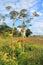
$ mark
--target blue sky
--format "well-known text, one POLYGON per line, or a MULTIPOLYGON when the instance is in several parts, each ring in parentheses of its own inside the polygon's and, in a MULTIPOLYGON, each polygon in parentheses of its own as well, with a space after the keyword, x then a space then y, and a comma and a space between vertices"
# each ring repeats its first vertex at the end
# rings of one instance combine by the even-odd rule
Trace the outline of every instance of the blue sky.
MULTIPOLYGON (((31 13, 35 11, 38 11, 36 12, 40 14, 40 16, 36 18, 33 18, 35 19, 31 21, 32 26, 30 27, 29 27, 35 36, 36 35, 43 35, 43 0, 0 0, 0 13, 4 15, 4 14, 9 13, 5 8, 5 7, 9 5, 12 6, 12 10, 20 11, 20 10, 24 8, 25 9, 26 9, 31 13)), ((7 18, 5 22, 10 26, 12 26, 12 22, 11 24, 12 21, 11 20, 7 18)), ((21 25, 21 22, 15 24, 18 25, 20 23, 21 25)), ((0 25, 2 22, 4 21, 0 21, 0 25)))

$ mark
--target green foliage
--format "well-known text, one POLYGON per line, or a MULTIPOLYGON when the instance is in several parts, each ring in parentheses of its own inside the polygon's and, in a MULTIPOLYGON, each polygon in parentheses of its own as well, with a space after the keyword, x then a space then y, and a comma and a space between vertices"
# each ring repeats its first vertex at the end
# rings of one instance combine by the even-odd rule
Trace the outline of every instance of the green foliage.
POLYGON ((20 31, 18 34, 18 37, 22 37, 22 35, 20 31))
POLYGON ((14 28, 13 36, 16 37, 17 37, 19 32, 18 32, 17 28, 14 28))
POLYGON ((7 6, 6 9, 9 10, 13 7, 10 6, 7 6))
POLYGON ((15 45, 15 49, 14 52, 16 57, 18 58, 19 56, 22 52, 22 50, 21 43, 15 43, 14 47, 15 45))
POLYGON ((26 37, 27 37, 33 33, 29 30, 31 29, 27 29, 25 35, 26 33, 26 37))
POLYGON ((10 42, 7 42, 7 40, 6 39, 3 39, 3 41, 0 43, 0 65, 43 65, 43 48, 37 46, 35 46, 36 44, 35 45, 33 43, 26 43, 24 44, 24 52, 23 52, 23 47, 22 47, 21 42, 19 42, 17 40, 16 41, 14 40, 13 43, 12 43, 13 45, 11 46, 11 43, 10 42), (14 56, 12 56, 12 52, 13 52, 13 54, 14 56), (12 51, 12 50, 14 50, 12 51), (14 51, 14 52, 13 51, 14 51))
POLYGON ((25 52, 27 53, 22 53, 19 57, 19 59, 18 64, 21 65, 40 65, 39 59, 39 55, 38 57, 37 54, 34 53, 36 52, 30 52, 32 53, 25 52))
MULTIPOLYGON (((1 35, 6 38, 7 37, 11 37, 12 35, 12 28, 8 26, 4 23, 1 25, 0 26, 0 35, 1 35)), ((20 36, 21 36, 21 35, 17 29, 18 28, 14 28, 13 36, 17 37, 20 36)))
POLYGON ((30 43, 28 44, 27 42, 24 46, 24 51, 26 52, 30 52, 35 51, 35 53, 38 49, 35 47, 30 43))
POLYGON ((4 35, 3 34, 5 35, 6 31, 8 33, 11 33, 12 27, 11 29, 8 25, 7 27, 7 24, 3 23, 4 24, 0 25, 0 34, 4 35))

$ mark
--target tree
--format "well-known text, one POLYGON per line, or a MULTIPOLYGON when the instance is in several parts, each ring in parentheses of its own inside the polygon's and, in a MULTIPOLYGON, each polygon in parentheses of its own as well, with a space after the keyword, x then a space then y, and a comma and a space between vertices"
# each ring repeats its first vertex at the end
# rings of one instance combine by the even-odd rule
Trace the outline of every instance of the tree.
POLYGON ((31 29, 27 29, 25 35, 26 33, 26 37, 27 37, 33 33, 29 30, 31 29))
MULTIPOLYGON (((17 11, 13 10, 12 11, 11 10, 9 14, 11 21, 12 19, 12 36, 13 38, 14 30, 15 22, 16 22, 18 14, 19 14, 17 11)), ((6 9, 9 10, 13 7, 10 6, 7 6, 6 9)))
MULTIPOLYGON (((27 27, 27 22, 28 24, 31 20, 35 19, 33 18, 38 16, 39 16, 37 12, 31 13, 34 15, 30 17, 28 16, 30 16, 27 11, 26 9, 22 9, 19 14, 19 19, 23 20, 22 21, 22 23, 20 27, 23 29, 21 30, 24 38, 25 31, 25 27, 27 27), (33 16, 34 16, 35 17, 33 17, 33 16), (28 17, 29 17, 29 18, 28 19, 28 17), (27 20, 26 21, 26 19, 27 19, 27 20)), ((23 44, 23 53, 24 51, 24 42, 23 44)), ((31 26, 30 24, 29 26, 31 26)))
POLYGON ((10 19, 12 19, 12 35, 13 37, 14 30, 14 26, 17 19, 18 13, 18 12, 14 10, 10 12, 10 19))
MULTIPOLYGON (((22 30, 26 30, 24 29, 26 28, 28 23, 31 23, 29 22, 35 18, 33 17, 38 17, 39 15, 36 11, 32 13, 34 15, 30 17, 28 16, 30 16, 27 11, 26 9, 22 9, 19 14, 19 19, 21 19, 23 23, 21 25, 22 30), (28 19, 28 17, 29 17, 29 18, 28 19), (27 19, 27 20, 26 21, 26 19, 27 19)), ((21 32, 24 34, 25 31, 21 32)), ((31 26, 30 24, 29 26, 31 26)), ((19 27, 20 27, 20 26, 19 25, 19 27)), ((23 36, 24 38, 24 35, 23 36)))
MULTIPOLYGON (((33 15, 32 17, 28 18, 29 15, 26 9, 22 9, 18 14, 18 12, 14 10, 10 11, 9 15, 11 20, 12 20, 12 41, 13 43, 13 38, 14 28, 15 22, 19 19, 21 19, 22 24, 21 25, 22 31, 21 29, 22 33, 24 34, 25 30, 27 23, 26 25, 27 21, 29 23, 33 18, 34 15, 34 17, 37 17, 38 14, 34 12, 34 14, 33 15), (36 14, 37 14, 37 15, 36 16, 36 14)), ((12 8, 8 6, 6 7, 8 11, 9 10, 12 8)), ((23 37, 25 36, 23 34, 23 37)))
MULTIPOLYGON (((13 38, 14 28, 16 19, 17 21, 18 12, 14 10, 12 10, 12 12, 11 10, 9 14, 11 21, 12 19, 12 36, 13 38)), ((10 6, 7 6, 6 9, 9 10, 13 7, 10 6)))
POLYGON ((25 36, 24 32, 25 33, 26 24, 25 23, 25 18, 28 16, 27 11, 26 9, 22 9, 19 14, 19 19, 23 20, 22 21, 21 27, 20 25, 19 27, 21 28, 21 32, 23 35, 22 34, 23 38, 25 36))
MULTIPOLYGON (((13 40, 14 30, 14 26, 17 19, 18 13, 17 11, 13 10, 11 12, 10 10, 9 16, 12 21, 12 34, 11 43, 12 53, 12 57, 14 57, 14 53, 13 44, 13 40)), ((6 9, 9 10, 13 7, 10 6, 7 6, 6 9)), ((17 32, 17 31, 16 30, 16 32, 17 32)))

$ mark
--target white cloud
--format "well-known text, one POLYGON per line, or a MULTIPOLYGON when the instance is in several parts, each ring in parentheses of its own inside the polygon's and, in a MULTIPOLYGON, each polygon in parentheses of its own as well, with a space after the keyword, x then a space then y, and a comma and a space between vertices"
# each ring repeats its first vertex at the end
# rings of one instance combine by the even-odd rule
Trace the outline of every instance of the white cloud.
POLYGON ((43 35, 43 20, 38 20, 40 21, 36 20, 37 22, 34 21, 33 25, 30 27, 32 28, 30 28, 33 33, 33 34, 38 35, 43 35))
POLYGON ((2 19, 0 22, 3 23, 3 22, 8 23, 8 20, 3 21, 2 19))
MULTIPOLYGON (((33 10, 33 6, 35 9, 38 8, 34 6, 36 4, 38 4, 36 3, 40 0, 4 0, 1 5, 1 6, 0 10, 1 9, 2 9, 5 10, 3 9, 5 7, 3 7, 2 6, 9 6, 8 5, 12 6, 12 8, 18 11, 19 11, 24 8, 30 10, 31 6, 33 10)), ((0 2, 1 4, 1 0, 0 2)))
POLYGON ((42 6, 43 8, 43 4, 42 2, 42 6))
POLYGON ((42 29, 43 29, 43 22, 37 22, 37 26, 42 29))
POLYGON ((40 0, 34 0, 36 1, 32 0, 19 0, 21 1, 14 0, 10 1, 10 0, 9 1, 7 0, 3 2, 6 3, 6 5, 10 5, 11 6, 16 10, 20 10, 24 8, 26 9, 30 9, 30 7, 32 7, 40 0), (9 4, 7 4, 7 3, 8 3, 9 4))
POLYGON ((20 1, 16 3, 15 7, 17 8, 15 9, 24 9, 22 8, 29 9, 31 7, 32 7, 39 1, 37 0, 33 1, 35 0, 20 0, 20 1))
POLYGON ((40 16, 43 15, 43 13, 39 12, 37 12, 40 16))
POLYGON ((41 33, 43 32, 39 29, 38 29, 34 32, 38 34, 41 33))

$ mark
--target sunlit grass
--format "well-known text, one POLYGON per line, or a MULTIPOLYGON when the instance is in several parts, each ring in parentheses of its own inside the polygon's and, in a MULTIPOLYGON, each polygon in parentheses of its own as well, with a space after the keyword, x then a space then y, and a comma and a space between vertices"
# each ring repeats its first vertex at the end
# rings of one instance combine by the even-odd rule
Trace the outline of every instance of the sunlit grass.
POLYGON ((0 63, 2 65, 4 64, 4 65, 43 65, 42 61, 43 62, 43 43, 42 43, 43 41, 37 40, 37 39, 34 39, 29 37, 29 38, 24 38, 23 39, 18 37, 18 38, 15 37, 15 38, 13 38, 13 42, 11 36, 10 38, 2 38, 2 37, 0 37, 0 63), (11 46, 11 41, 12 41, 12 46, 11 46), (23 51, 24 48, 24 51, 23 51), (23 45, 23 44, 25 44, 23 45), (36 41, 37 40, 37 41, 36 41), (36 42, 35 42, 36 41, 36 42), (37 41, 38 41, 38 42, 37 41), (39 41, 40 41, 40 42, 39 41), (23 46, 24 46, 24 47, 23 46))

